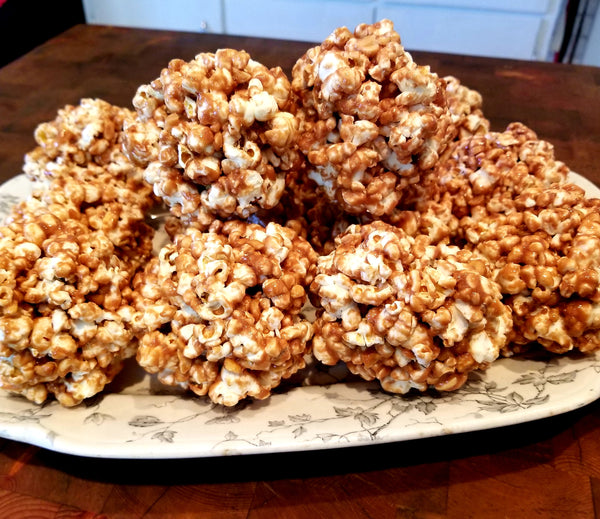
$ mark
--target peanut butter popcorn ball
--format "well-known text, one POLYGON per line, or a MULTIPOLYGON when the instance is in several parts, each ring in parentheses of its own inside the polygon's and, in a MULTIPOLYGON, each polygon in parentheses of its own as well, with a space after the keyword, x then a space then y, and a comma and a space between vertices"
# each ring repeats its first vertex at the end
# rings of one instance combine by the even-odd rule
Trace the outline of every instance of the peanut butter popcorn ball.
POLYGON ((309 163, 309 176, 319 185, 325 196, 350 214, 361 214, 367 212, 376 217, 389 214, 401 200, 405 187, 419 181, 421 172, 432 168, 456 132, 446 100, 445 82, 425 66, 418 66, 404 49, 391 21, 384 20, 372 25, 360 24, 353 33, 346 28, 338 28, 320 45, 310 49, 293 67, 292 88, 301 100, 301 134, 298 142, 309 163))
POLYGON ((279 383, 305 366, 305 356, 309 354, 312 325, 301 312, 307 300, 307 289, 314 276, 317 256, 309 244, 291 229, 272 222, 265 227, 241 221, 231 220, 225 223, 218 221, 206 232, 190 226, 162 250, 135 279, 140 345, 137 355, 138 362, 148 372, 157 374, 162 383, 187 389, 200 396, 206 395, 215 403, 232 406, 247 397, 265 399, 279 383))
MULTIPOLYGON (((298 125, 289 81, 280 67, 270 69, 251 59, 247 52, 221 48, 215 53, 201 53, 189 62, 174 58, 161 72, 160 77, 149 84, 140 86, 133 100, 141 125, 154 123, 159 130, 156 146, 158 159, 150 161, 145 171, 145 177, 173 214, 204 230, 217 218, 246 218, 260 209, 270 209, 276 206, 284 190, 286 173, 299 165, 301 158, 295 144, 298 125)), ((140 155, 145 158, 153 154, 150 140, 139 146, 141 138, 128 138, 130 155, 140 155)), ((140 133, 134 125, 130 133, 140 133)))
POLYGON ((132 330, 132 322, 136 314, 130 305, 131 293, 130 283, 136 268, 150 256, 152 235, 143 223, 143 215, 138 209, 115 203, 85 207, 85 189, 77 182, 63 178, 52 183, 49 190, 40 192, 15 206, 0 231, 0 387, 11 392, 21 394, 33 402, 42 403, 52 394, 63 406, 73 406, 103 390, 121 369, 123 360, 135 355, 136 340, 132 330))
POLYGON ((505 347, 512 324, 510 310, 502 303, 499 287, 491 280, 487 262, 458 247, 441 244, 432 246, 424 234, 413 238, 399 228, 380 221, 369 224, 352 226, 336 239, 336 249, 328 255, 319 257, 317 274, 310 288, 324 308, 315 323, 313 350, 315 357, 326 365, 345 363, 351 372, 369 380, 377 379, 385 391, 404 394, 414 388, 422 392, 430 387, 444 391, 456 390, 463 385, 471 371, 485 368, 498 357, 501 349, 505 347))
POLYGON ((514 323, 510 346, 503 353, 508 356, 540 345, 550 352, 561 354, 574 350, 588 353, 600 350, 600 199, 586 199, 583 190, 572 184, 556 184, 550 187, 532 187, 521 192, 505 211, 492 212, 483 206, 475 208, 472 215, 461 219, 461 231, 467 245, 493 265, 493 276, 513 313, 514 323))

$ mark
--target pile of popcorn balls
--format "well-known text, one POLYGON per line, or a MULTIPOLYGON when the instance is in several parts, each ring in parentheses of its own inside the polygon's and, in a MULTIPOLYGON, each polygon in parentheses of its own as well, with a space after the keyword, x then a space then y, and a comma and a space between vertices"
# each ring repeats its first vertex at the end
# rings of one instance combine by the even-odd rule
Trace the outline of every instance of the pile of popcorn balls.
POLYGON ((64 406, 73 406, 105 389, 130 357, 164 384, 185 389, 228 407, 248 398, 265 399, 284 381, 316 362, 329 366, 341 365, 366 380, 377 380, 388 393, 458 390, 473 370, 484 370, 499 358, 542 349, 557 355, 576 350, 588 354, 600 349, 600 203, 568 180, 569 168, 554 158, 552 146, 518 121, 494 133, 482 110, 482 96, 453 77, 441 77, 411 59, 389 19, 370 25, 338 29, 298 59, 289 79, 279 67, 269 69, 243 51, 230 49, 170 61, 155 80, 137 88, 130 111, 98 99, 82 99, 79 105, 62 107, 54 121, 40 124, 33 135, 38 146, 25 156, 24 172, 37 186, 31 196, 15 205, 0 230, 0 387, 40 404, 52 396, 64 406), (149 212, 165 207, 167 243, 153 251, 154 228, 147 224, 149 212))

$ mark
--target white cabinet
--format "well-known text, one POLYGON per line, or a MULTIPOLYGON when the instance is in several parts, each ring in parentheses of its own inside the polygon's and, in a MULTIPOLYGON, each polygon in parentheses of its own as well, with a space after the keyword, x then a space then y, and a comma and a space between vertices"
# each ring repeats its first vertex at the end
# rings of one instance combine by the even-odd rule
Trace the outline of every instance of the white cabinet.
POLYGON ((142 28, 188 31, 193 32, 210 32, 219 33, 223 32, 223 21, 221 0, 82 0, 87 23, 142 28))
POLYGON ((250 2, 243 0, 223 0, 224 4, 225 30, 228 34, 233 34, 253 36, 263 36, 302 41, 319 42, 326 38, 335 28, 342 26, 352 28, 361 23, 374 23, 377 3, 373 0, 263 0, 250 2))
POLYGON ((564 2, 556 0, 489 0, 485 1, 469 0, 452 1, 448 0, 431 0, 427 2, 391 0, 383 2, 377 10, 376 18, 388 18, 394 21, 395 27, 401 36, 404 46, 409 49, 446 52, 460 54, 523 59, 549 59, 552 53, 551 46, 552 37, 564 2))
POLYGON ((352 29, 360 23, 372 23, 383 18, 393 20, 406 48, 410 50, 426 50, 461 54, 524 59, 548 60, 552 58, 552 43, 568 0, 234 0, 83 0, 87 23, 221 33, 236 35, 278 38, 314 42, 320 42, 338 26, 346 26, 352 29))

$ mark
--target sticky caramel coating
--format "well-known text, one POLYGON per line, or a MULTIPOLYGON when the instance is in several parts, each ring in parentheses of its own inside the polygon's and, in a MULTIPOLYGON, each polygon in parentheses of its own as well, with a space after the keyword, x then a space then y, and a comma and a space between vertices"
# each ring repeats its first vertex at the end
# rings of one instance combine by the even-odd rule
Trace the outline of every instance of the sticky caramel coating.
POLYGON ((310 353, 311 323, 300 313, 307 300, 307 290, 316 269, 316 254, 308 243, 292 230, 272 222, 265 227, 240 221, 229 221, 225 223, 217 222, 206 233, 190 226, 162 250, 135 279, 136 307, 139 312, 140 346, 137 355, 138 363, 150 373, 157 373, 161 383, 187 388, 198 395, 206 395, 215 403, 232 406, 247 397, 265 399, 282 379, 289 377, 305 365, 305 356, 310 353))
POLYGON ((215 53, 201 53, 188 62, 178 59, 171 60, 152 83, 140 86, 132 100, 140 121, 130 126, 124 146, 132 158, 142 162, 156 153, 156 159, 149 161, 145 174, 146 180, 153 185, 155 194, 161 198, 176 216, 192 221, 197 219, 197 226, 204 231, 215 218, 241 217, 246 218, 260 209, 270 209, 277 205, 284 189, 286 172, 298 166, 301 159, 295 145, 298 124, 289 81, 279 67, 270 69, 252 59, 247 52, 221 48, 215 53), (153 142, 144 129, 149 125, 159 129, 158 135, 153 142))
POLYGON ((152 232, 143 223, 143 213, 139 207, 129 206, 116 202, 86 206, 86 189, 75 180, 62 177, 52 182, 49 188, 16 205, 0 230, 0 387, 11 392, 21 394, 36 403, 42 403, 52 394, 63 406, 73 406, 103 390, 120 370, 123 360, 134 356, 137 343, 131 327, 135 314, 130 304, 131 294, 130 283, 136 268, 147 260, 151 250, 152 232))
POLYGON ((120 134, 126 120, 133 118, 134 114, 131 110, 112 105, 102 99, 83 98, 78 105, 66 105, 59 110, 54 120, 39 124, 34 131, 34 138, 38 146, 28 157, 35 159, 38 154, 42 154, 54 163, 47 166, 46 170, 35 168, 35 164, 31 164, 31 171, 26 171, 33 179, 45 176, 55 176, 60 173, 60 168, 75 165, 84 166, 91 162, 100 165, 105 165, 123 156, 120 147, 120 134))
POLYGON ((461 232, 470 247, 493 263, 493 275, 513 312, 515 329, 511 335, 511 346, 503 353, 509 355, 520 352, 538 343, 551 352, 561 354, 576 349, 587 354, 600 349, 600 235, 600 200, 586 199, 583 190, 572 184, 556 184, 546 188, 533 187, 525 190, 515 198, 508 211, 493 213, 481 207, 461 220, 461 232))
POLYGON ((59 110, 54 120, 39 124, 34 131, 34 136, 37 146, 25 155, 23 172, 30 180, 35 181, 40 185, 48 187, 50 183, 67 179, 78 181, 85 190, 85 199, 87 204, 114 202, 129 205, 133 204, 145 208, 157 202, 152 195, 152 187, 143 180, 143 168, 131 162, 123 152, 124 130, 127 124, 132 124, 135 114, 130 110, 113 105, 100 99, 83 98, 78 105, 67 105, 59 110))
POLYGON ((292 72, 292 87, 302 103, 299 146, 309 161, 309 176, 319 185, 323 195, 349 213, 360 214, 367 212, 374 216, 388 215, 400 201, 405 187, 418 181, 422 171, 432 168, 447 145, 456 133, 446 101, 445 82, 427 67, 417 65, 404 49, 391 21, 385 20, 372 25, 360 24, 353 33, 346 28, 338 28, 320 45, 310 49, 296 62, 292 72))
POLYGON ((132 164, 145 168, 151 163, 158 161, 159 146, 158 146, 161 129, 154 119, 143 119, 134 114, 133 117, 126 118, 123 123, 123 130, 121 136, 122 143, 121 147, 126 156, 132 164))
POLYGON ((441 241, 462 244, 459 232, 459 220, 484 207, 492 214, 519 210, 515 205, 515 198, 525 190, 532 188, 542 190, 556 183, 566 184, 569 169, 565 164, 555 159, 552 145, 538 138, 534 132, 521 123, 511 123, 505 131, 470 136, 453 142, 446 151, 443 159, 439 161, 433 169, 423 175, 420 183, 409 187, 406 193, 404 202, 385 218, 388 222, 406 227, 408 231, 429 234, 434 242, 441 241))
POLYGON ((471 89, 466 86, 457 78, 453 76, 444 76, 444 80, 446 84, 446 96, 449 110, 451 114, 453 124, 457 131, 457 139, 463 139, 471 136, 484 134, 490 131, 490 121, 485 117, 482 109, 483 101, 482 95, 478 91, 471 89))
POLYGON ((292 228, 308 241, 318 254, 325 254, 331 251, 334 245, 334 238, 346 229, 350 224, 358 222, 358 218, 343 212, 337 205, 332 204, 325 198, 321 196, 317 184, 299 171, 287 176, 286 190, 279 205, 273 210, 255 215, 260 223, 264 225, 269 221, 275 221, 292 228))
POLYGON ((490 279, 487 262, 458 247, 443 245, 431 245, 425 235, 413 237, 396 227, 379 221, 363 225, 355 225, 336 238, 336 248, 328 255, 319 257, 317 275, 311 286, 323 309, 315 324, 313 351, 316 358, 328 366, 343 361, 352 372, 368 380, 377 379, 386 391, 405 394, 413 388, 423 391, 430 387, 445 391, 458 389, 464 384, 470 371, 485 368, 499 356, 500 349, 504 348, 512 325, 510 311, 501 301, 501 294, 496 283, 490 279))

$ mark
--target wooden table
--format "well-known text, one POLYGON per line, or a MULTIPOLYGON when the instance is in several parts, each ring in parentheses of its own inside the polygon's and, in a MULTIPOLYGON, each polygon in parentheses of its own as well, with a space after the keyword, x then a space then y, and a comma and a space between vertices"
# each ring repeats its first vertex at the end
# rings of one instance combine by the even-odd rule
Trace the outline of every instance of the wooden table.
MULTIPOLYGON (((327 518, 432 518, 600 517, 600 401, 550 419, 493 430, 400 443, 312 452, 182 460, 118 460, 79 458, 0 438, 0 518, 99 518, 327 518)), ((86 97, 98 97, 128 107, 137 86, 154 78, 172 57, 191 59, 196 53, 224 47, 243 48, 268 66, 279 64, 287 71, 310 44, 245 38, 87 26, 76 26, 0 70, 0 180, 7 179, 21 171, 23 154, 34 146, 32 133, 37 123, 55 118, 57 109, 86 97)), ((485 112, 495 129, 502 129, 509 121, 522 121, 555 145, 557 157, 588 178, 600 184, 600 69, 564 65, 466 57, 414 52, 416 62, 429 65, 440 75, 452 74, 483 94, 485 112)))

